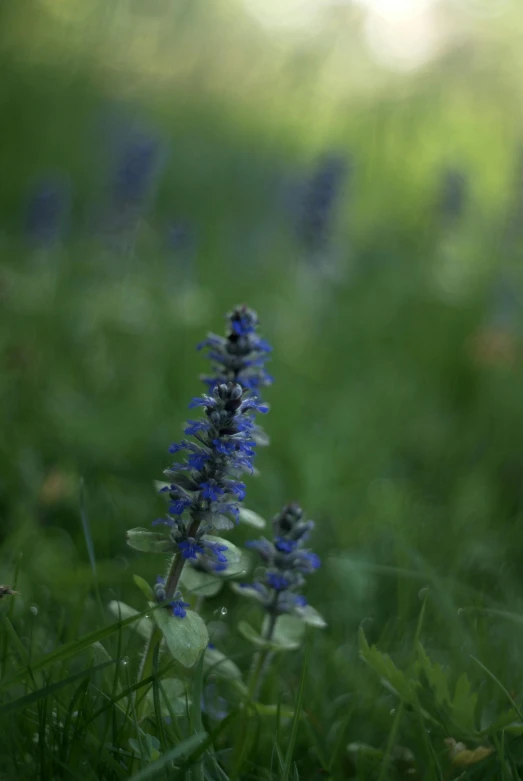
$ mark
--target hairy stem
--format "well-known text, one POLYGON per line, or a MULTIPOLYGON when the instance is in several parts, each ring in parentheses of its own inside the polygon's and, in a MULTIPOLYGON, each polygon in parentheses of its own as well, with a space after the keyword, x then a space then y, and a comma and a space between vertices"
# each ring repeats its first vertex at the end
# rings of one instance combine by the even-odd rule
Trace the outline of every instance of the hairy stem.
MULTIPOLYGON (((152 674, 153 670, 153 663, 155 651, 163 636, 161 631, 155 623, 146 645, 138 673, 137 682, 141 682, 152 674)), ((185 559, 181 553, 177 552, 172 559, 166 579, 166 601, 172 600, 176 592, 182 571, 185 563, 185 559)), ((147 690, 145 690, 139 699, 137 692, 136 701, 136 712, 138 720, 140 722, 145 701, 147 690)), ((188 536, 194 536, 197 532, 200 522, 200 518, 193 518, 188 530, 188 536)))

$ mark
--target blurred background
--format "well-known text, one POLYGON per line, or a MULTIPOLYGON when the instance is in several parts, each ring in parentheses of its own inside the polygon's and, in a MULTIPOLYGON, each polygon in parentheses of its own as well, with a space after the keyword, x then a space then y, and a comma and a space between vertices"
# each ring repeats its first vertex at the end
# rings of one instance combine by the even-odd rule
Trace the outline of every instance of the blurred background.
MULTIPOLYGON (((153 578, 158 561, 125 548, 125 529, 148 525, 163 509, 153 485, 170 461, 166 448, 178 438, 206 361, 194 348, 209 330, 222 332, 225 312, 242 301, 258 310, 264 334, 274 346, 270 415, 264 423, 272 442, 257 457, 261 475, 249 481, 247 506, 270 518, 285 501, 298 500, 317 522, 316 546, 328 563, 311 588, 311 600, 328 616, 338 641, 352 636, 363 617, 408 619, 419 611, 417 591, 408 580, 391 583, 388 567, 407 571, 420 587, 435 576, 495 599, 519 600, 523 495, 522 319, 523 188, 523 10, 517 0, 294 0, 30 0, 0 4, 0 362, 0 581, 10 583, 18 571, 16 610, 62 616, 84 604, 95 574, 104 601, 131 588, 132 572, 153 578)), ((43 651, 57 639, 42 634, 43 651)))

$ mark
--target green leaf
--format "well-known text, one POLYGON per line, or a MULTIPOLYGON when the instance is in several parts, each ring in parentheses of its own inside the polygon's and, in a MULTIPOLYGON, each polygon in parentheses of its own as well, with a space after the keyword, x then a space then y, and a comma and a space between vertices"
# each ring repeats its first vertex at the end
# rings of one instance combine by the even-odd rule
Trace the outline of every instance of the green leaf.
MULTIPOLYGON (((456 684, 453 699, 450 694, 449 675, 440 665, 431 661, 420 643, 418 644, 415 670, 420 678, 420 686, 428 686, 434 699, 435 711, 434 715, 441 721, 443 715, 452 721, 453 726, 463 734, 473 734, 477 732, 475 716, 478 698, 477 694, 471 691, 471 686, 466 674, 462 674, 456 684)), ((430 704, 424 703, 428 711, 432 710, 430 704)))
POLYGON ((239 520, 244 523, 254 528, 259 529, 263 529, 268 524, 264 518, 253 511, 244 507, 241 507, 239 513, 239 520))
MULTIPOLYGON (((190 703, 186 695, 184 683, 181 680, 172 678, 162 678, 159 682, 159 686, 161 690, 160 705, 162 716, 168 718, 171 712, 177 716, 182 716, 186 714, 187 710, 187 704, 190 703)), ((143 715, 146 716, 154 714, 154 693, 151 688, 147 693, 143 715)))
POLYGON ((278 638, 275 635, 271 640, 267 640, 246 621, 240 621, 238 624, 238 630, 243 637, 253 644, 257 648, 270 650, 274 652, 280 652, 294 650, 300 647, 300 643, 294 640, 290 640, 282 636, 278 638))
MULTIPOLYGON (((125 603, 114 600, 107 605, 109 610, 117 619, 128 619, 139 615, 139 612, 125 603)), ((147 617, 143 617, 142 619, 136 621, 131 627, 132 630, 137 631, 140 636, 147 640, 150 638, 153 627, 152 621, 147 617)))
POLYGON ((510 709, 509 711, 497 717, 486 727, 479 732, 483 736, 488 736, 500 731, 504 730, 513 734, 523 734, 523 723, 518 720, 518 714, 514 709, 510 709))
POLYGON ((179 743, 171 750, 162 755, 157 761, 149 765, 143 770, 131 777, 129 781, 144 781, 151 778, 158 777, 164 769, 170 769, 173 762, 183 756, 201 753, 198 750, 207 736, 206 732, 200 732, 179 743))
POLYGON ((214 596, 221 590, 223 583, 218 577, 210 573, 198 570, 188 563, 183 569, 180 578, 180 583, 186 591, 203 597, 210 597, 214 596))
POLYGON ((475 717, 478 699, 478 695, 471 691, 471 686, 466 674, 464 672, 458 680, 456 685, 454 697, 452 704, 452 717, 455 724, 460 727, 463 731, 472 733, 476 732, 476 719, 475 717))
POLYGON ((211 674, 217 677, 232 680, 243 683, 242 674, 240 668, 230 659, 224 654, 216 648, 207 647, 204 654, 204 670, 206 674, 211 674))
POLYGON ((129 740, 129 744, 135 754, 145 761, 150 762, 156 761, 160 756, 160 743, 158 738, 147 733, 145 733, 142 738, 143 742, 143 752, 138 740, 131 738, 129 740))
MULTIPOLYGON (((89 651, 94 665, 99 666, 106 664, 114 664, 115 662, 103 645, 99 642, 95 642, 90 647, 89 651)), ((114 670, 108 666, 102 672, 104 682, 109 690, 111 690, 114 682, 114 670)))
POLYGON ((291 719, 294 717, 295 711, 289 708, 276 704, 266 704, 255 702, 250 704, 260 716, 271 717, 279 717, 283 719, 291 719))
POLYGON ((225 515, 221 514, 213 514, 208 520, 216 530, 225 531, 233 529, 236 523, 229 517, 225 515))
POLYGON ((176 547, 168 537, 161 533, 153 532, 143 528, 135 528, 127 531, 127 544, 132 548, 136 550, 148 553, 163 553, 176 550, 176 547))
POLYGON ((263 596, 255 589, 249 584, 243 585, 238 583, 230 583, 230 587, 237 595, 256 600, 254 601, 262 602, 264 601, 263 596))
POLYGON ((359 634, 359 652, 361 657, 374 671, 387 686, 393 689, 403 701, 410 704, 412 700, 412 694, 411 685, 404 675, 394 664, 389 655, 383 654, 374 646, 369 646, 364 633, 360 627, 359 634))
POLYGON ((273 632, 272 641, 280 646, 288 648, 299 648, 303 640, 305 633, 305 622, 296 616, 286 615, 278 616, 273 632))
POLYGON ((141 577, 137 575, 133 575, 134 582, 148 601, 154 601, 154 594, 152 589, 147 581, 141 577))
POLYGON ((296 615, 305 623, 311 626, 319 628, 324 628, 328 625, 325 620, 318 611, 317 611, 311 606, 307 604, 304 608, 300 608, 296 611, 296 615))
POLYGON ((368 744, 354 742, 347 745, 347 752, 349 756, 354 764, 356 772, 358 776, 365 774, 365 776, 370 773, 377 773, 384 760, 384 752, 368 744))
POLYGON ((230 578, 240 575, 246 574, 250 566, 250 558, 244 551, 240 550, 240 556, 238 560, 228 562, 226 569, 216 573, 216 576, 223 579, 230 578))
POLYGON ((168 648, 173 658, 188 669, 193 666, 207 646, 209 641, 207 628, 202 618, 196 613, 189 610, 184 618, 179 618, 173 615, 171 611, 166 609, 159 609, 154 612, 154 617, 163 635, 168 648))
POLYGON ((242 636, 258 648, 263 649, 271 649, 271 643, 266 640, 246 621, 243 620, 238 623, 238 630, 242 636))
POLYGON ((415 671, 418 677, 424 675, 430 687, 433 691, 437 702, 442 705, 449 706, 451 701, 447 675, 440 665, 432 663, 421 644, 422 643, 418 643, 417 654, 417 659, 415 667, 415 671))

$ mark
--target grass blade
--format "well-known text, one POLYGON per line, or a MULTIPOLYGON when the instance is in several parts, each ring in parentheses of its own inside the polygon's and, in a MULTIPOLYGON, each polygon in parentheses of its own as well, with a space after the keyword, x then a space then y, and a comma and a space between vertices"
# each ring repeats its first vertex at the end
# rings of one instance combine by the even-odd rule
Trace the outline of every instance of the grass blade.
MULTIPOLYGON (((185 740, 169 751, 159 759, 131 777, 129 781, 144 781, 147 779, 153 778, 157 775, 172 762, 195 749, 201 748, 202 743, 207 736, 207 733, 203 732, 194 735, 185 740)), ((196 759, 199 754, 194 751, 189 760, 193 757, 196 759)))
POLYGON ((282 781, 288 781, 294 749, 297 737, 299 722, 301 716, 303 696, 305 684, 305 680, 308 662, 309 648, 309 644, 307 641, 305 647, 305 652, 300 681, 300 685, 292 723, 291 735, 285 761, 285 765, 282 776, 282 781))

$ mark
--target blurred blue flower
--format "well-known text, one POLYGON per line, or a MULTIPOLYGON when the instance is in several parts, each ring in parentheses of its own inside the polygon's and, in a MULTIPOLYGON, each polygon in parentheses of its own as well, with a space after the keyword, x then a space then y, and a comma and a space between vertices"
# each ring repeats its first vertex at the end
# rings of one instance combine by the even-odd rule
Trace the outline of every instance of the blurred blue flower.
POLYGON ((462 217, 466 206, 468 190, 468 181, 465 173, 458 168, 448 167, 442 173, 440 185, 439 202, 439 215, 445 227, 456 224, 462 217))
POLYGON ((50 248, 58 242, 63 231, 70 209, 70 187, 63 177, 55 176, 49 176, 34 183, 28 196, 25 226, 25 232, 27 237, 32 244, 43 248, 50 248))
POLYGON ((112 167, 109 174, 106 201, 102 218, 102 229, 106 239, 118 249, 127 248, 133 239, 140 221, 144 215, 150 202, 159 173, 165 160, 165 152, 159 138, 151 133, 134 128, 124 128, 119 129, 117 142, 112 143, 112 167))
POLYGON ((304 188, 297 220, 297 234, 300 244, 310 253, 314 254, 325 248, 329 241, 335 205, 341 194, 343 184, 348 171, 348 164, 344 157, 335 153, 328 153, 320 159, 304 188))

